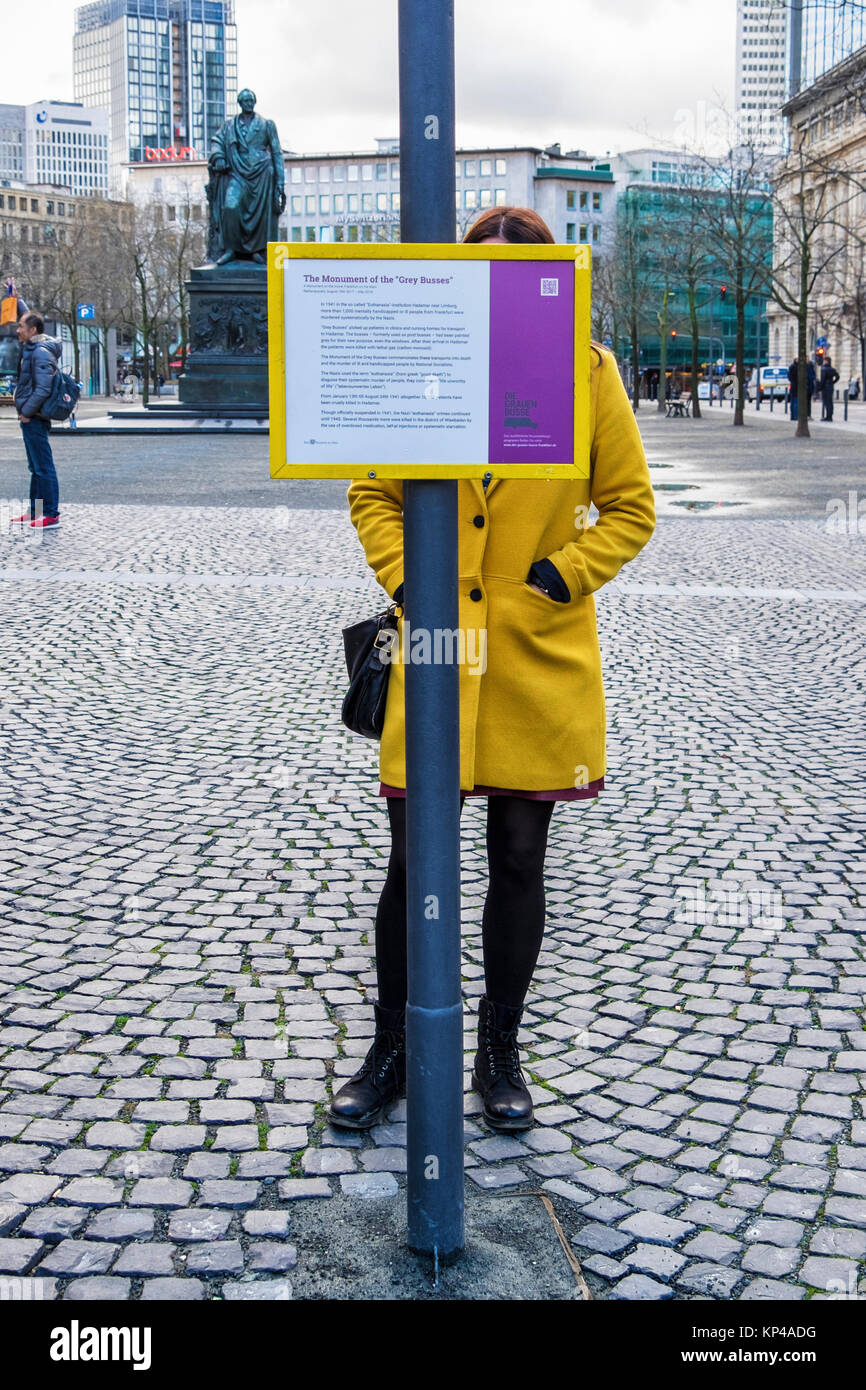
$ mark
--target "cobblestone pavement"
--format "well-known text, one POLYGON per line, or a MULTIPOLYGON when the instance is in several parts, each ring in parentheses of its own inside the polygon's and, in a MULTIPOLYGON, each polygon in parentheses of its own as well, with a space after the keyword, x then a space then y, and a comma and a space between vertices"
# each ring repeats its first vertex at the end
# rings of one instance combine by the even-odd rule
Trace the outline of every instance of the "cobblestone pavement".
MULTIPOLYGON (((297 1236, 296 1203, 339 1200, 399 1202, 405 1164, 404 1103, 367 1136, 329 1131, 322 1117, 330 1089, 353 1071, 371 1036, 372 923, 388 836, 375 780, 375 749, 340 725, 341 626, 378 601, 344 511, 70 505, 61 531, 37 541, 0 537, 0 643, 4 668, 0 960, 0 1273, 41 1279, 44 1296, 70 1299, 283 1298, 308 1257, 297 1236)), ((543 1187, 577 1226, 574 1244, 596 1296, 637 1299, 801 1299, 854 1288, 866 1250, 866 974, 863 843, 866 832, 862 699, 866 554, 862 535, 832 533, 819 521, 665 519, 649 549, 597 599, 611 723, 609 788, 598 802, 557 807, 547 871, 549 928, 521 1034, 538 1124, 516 1138, 487 1133, 469 1088, 475 997, 482 992, 483 805, 464 810, 464 945, 467 1187, 480 1193, 543 1187)))

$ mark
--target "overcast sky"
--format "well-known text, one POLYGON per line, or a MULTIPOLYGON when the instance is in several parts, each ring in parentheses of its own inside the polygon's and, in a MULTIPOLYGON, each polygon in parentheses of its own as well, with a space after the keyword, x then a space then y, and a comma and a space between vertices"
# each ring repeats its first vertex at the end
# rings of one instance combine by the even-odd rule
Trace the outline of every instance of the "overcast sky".
MULTIPOLYGON (((563 150, 578 147, 599 155, 679 136, 692 125, 700 138, 702 104, 733 107, 735 0, 700 6, 681 0, 545 0, 534 10, 523 0, 456 0, 457 140, 462 146, 561 142, 563 150)), ((395 136, 398 129, 396 0, 323 0, 310 6, 294 0, 235 0, 239 39, 239 81, 257 91, 259 111, 276 120, 283 146, 301 152, 369 148, 377 136, 395 136)), ((72 38, 75 0, 35 0, 29 5, 2 0, 7 22, 6 61, 0 83, 0 101, 19 102, 72 97, 72 38)))

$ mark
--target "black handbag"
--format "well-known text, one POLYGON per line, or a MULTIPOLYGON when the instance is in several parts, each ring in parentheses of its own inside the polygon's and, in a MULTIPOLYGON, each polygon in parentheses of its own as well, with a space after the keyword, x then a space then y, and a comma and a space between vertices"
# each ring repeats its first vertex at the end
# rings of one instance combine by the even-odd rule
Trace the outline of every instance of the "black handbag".
POLYGON ((341 721, 352 731, 368 738, 379 739, 383 732, 388 681, 392 658, 397 646, 397 605, 392 604, 388 609, 342 630, 344 650, 350 684, 342 704, 341 721))

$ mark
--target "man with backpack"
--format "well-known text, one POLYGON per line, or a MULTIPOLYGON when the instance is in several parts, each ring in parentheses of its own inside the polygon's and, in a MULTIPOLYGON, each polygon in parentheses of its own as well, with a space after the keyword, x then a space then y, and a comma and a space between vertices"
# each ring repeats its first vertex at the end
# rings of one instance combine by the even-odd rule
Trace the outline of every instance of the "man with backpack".
POLYGON ((22 348, 14 400, 19 416, 30 473, 30 514, 12 519, 20 523, 27 523, 34 529, 52 529, 59 525, 59 486, 50 443, 51 420, 44 411, 54 388, 61 355, 60 340, 44 333, 44 321, 38 313, 28 310, 17 322, 17 335, 22 348), (37 517, 37 501, 42 501, 42 515, 37 517))

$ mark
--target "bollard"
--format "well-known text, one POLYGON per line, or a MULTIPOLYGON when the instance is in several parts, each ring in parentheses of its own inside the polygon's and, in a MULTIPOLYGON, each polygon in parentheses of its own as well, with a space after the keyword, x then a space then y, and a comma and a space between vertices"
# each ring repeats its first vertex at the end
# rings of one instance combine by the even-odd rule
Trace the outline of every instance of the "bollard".
MULTIPOLYGON (((434 1268, 458 1256, 464 1245, 463 1072, 462 994, 460 973, 459 718, 458 667, 452 663, 422 665, 410 662, 405 666, 408 985, 407 1026, 407 1215, 409 1248, 433 1256, 434 1268)), ((449 243, 455 240, 454 27, 452 0, 398 0, 400 117, 401 241, 449 243)), ((415 480, 403 484, 405 614, 414 630, 458 629, 457 481, 415 480)))
POLYGON ((844 414, 844 421, 848 422, 848 414, 849 392, 846 387, 843 392, 844 414))

